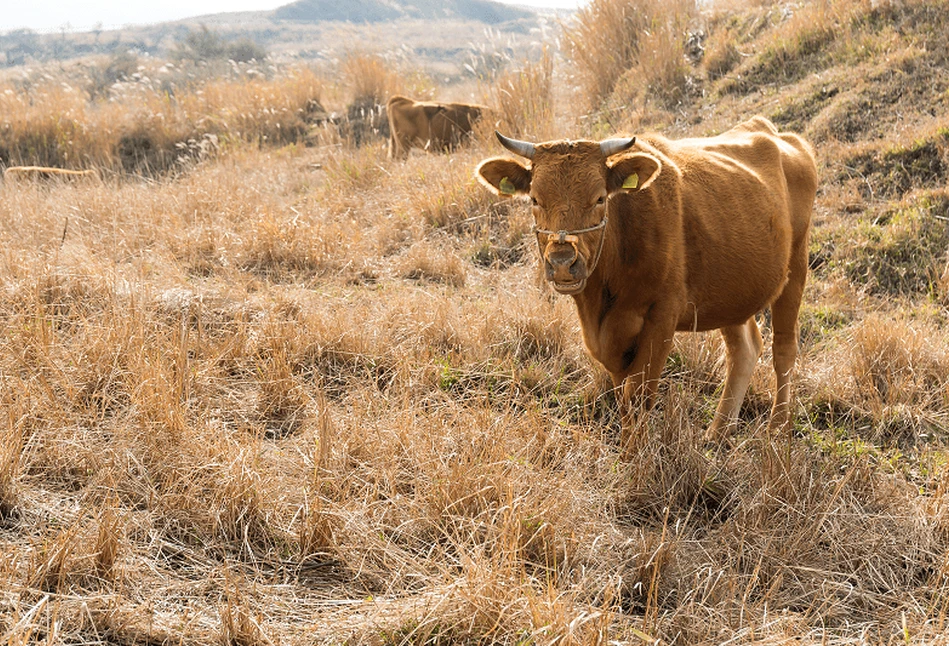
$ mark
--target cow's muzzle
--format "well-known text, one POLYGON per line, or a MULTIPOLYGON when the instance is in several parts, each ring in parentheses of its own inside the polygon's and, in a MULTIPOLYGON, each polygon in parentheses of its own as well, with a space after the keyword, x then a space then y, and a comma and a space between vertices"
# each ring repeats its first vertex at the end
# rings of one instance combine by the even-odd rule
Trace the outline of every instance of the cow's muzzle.
POLYGON ((586 268, 587 266, 576 245, 576 236, 566 236, 573 239, 566 242, 553 241, 549 240, 543 251, 546 277, 558 292, 568 294, 577 293, 583 289, 589 274, 586 268))
POLYGON ((605 217, 599 224, 588 228, 569 231, 565 230, 553 231, 536 228, 535 233, 538 237, 538 242, 545 266, 546 279, 551 282, 555 290, 563 294, 577 294, 585 288, 588 279, 598 263, 603 247, 607 218, 605 217), (600 237, 596 253, 588 263, 578 249, 579 235, 600 231, 600 237))

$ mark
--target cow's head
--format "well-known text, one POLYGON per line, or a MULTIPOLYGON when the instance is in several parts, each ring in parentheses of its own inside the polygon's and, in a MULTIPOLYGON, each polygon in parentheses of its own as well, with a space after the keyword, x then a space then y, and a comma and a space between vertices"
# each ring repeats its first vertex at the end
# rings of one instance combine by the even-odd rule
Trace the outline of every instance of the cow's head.
POLYGON ((623 191, 630 192, 644 190, 660 175, 661 163, 655 156, 640 152, 627 152, 635 143, 635 137, 601 141, 556 141, 539 144, 513 140, 496 133, 501 144, 510 151, 529 160, 526 165, 510 158, 494 158, 483 161, 477 168, 477 176, 489 189, 502 196, 526 195, 531 199, 539 246, 544 261, 546 277, 559 293, 576 294, 583 290, 598 261, 607 235, 607 203, 610 195, 623 191))

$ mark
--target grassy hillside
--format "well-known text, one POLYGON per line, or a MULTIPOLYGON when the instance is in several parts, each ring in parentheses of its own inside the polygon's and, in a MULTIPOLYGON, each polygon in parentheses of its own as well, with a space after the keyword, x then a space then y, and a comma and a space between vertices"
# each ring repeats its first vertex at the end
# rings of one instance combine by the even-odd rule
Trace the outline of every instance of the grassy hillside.
POLYGON ((0 160, 99 169, 101 180, 40 182, 6 179, 0 193, 0 644, 502 644, 945 643, 949 581, 949 86, 947 2, 730 3, 728 7, 595 0, 524 60, 485 40, 474 79, 446 86, 407 59, 368 50, 322 68, 235 63, 224 72, 145 60, 115 85, 100 80, 107 61, 18 69, 0 80, 0 160), (583 353, 574 305, 538 283, 529 208, 489 196, 472 178, 478 161, 501 151, 486 127, 468 147, 447 156, 415 152, 404 164, 386 159, 384 141, 319 124, 315 110, 343 113, 363 95, 394 92, 486 102, 500 110, 503 130, 528 138, 602 136, 655 129, 674 136, 714 134, 758 113, 807 136, 817 148, 821 176, 796 378, 793 434, 769 437, 770 350, 757 368, 736 435, 720 446, 703 442, 723 378, 722 343, 716 333, 677 336, 643 451, 631 461, 621 457, 615 400, 600 369, 583 353))

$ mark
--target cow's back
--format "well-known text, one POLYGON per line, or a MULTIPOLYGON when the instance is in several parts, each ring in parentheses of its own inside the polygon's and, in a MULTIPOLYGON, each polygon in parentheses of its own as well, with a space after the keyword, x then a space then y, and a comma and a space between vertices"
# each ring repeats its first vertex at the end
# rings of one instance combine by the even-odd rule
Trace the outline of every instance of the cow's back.
POLYGON ((461 143, 462 139, 472 131, 473 125, 481 115, 481 106, 453 103, 442 106, 442 109, 432 116, 430 123, 432 140, 442 147, 452 147, 461 143))
POLYGON ((816 186, 816 168, 810 147, 796 135, 781 134, 765 119, 758 117, 716 137, 678 140, 654 139, 655 146, 668 160, 681 178, 682 232, 688 306, 679 323, 679 329, 713 329, 743 322, 780 294, 787 277, 792 248, 806 243, 816 186))

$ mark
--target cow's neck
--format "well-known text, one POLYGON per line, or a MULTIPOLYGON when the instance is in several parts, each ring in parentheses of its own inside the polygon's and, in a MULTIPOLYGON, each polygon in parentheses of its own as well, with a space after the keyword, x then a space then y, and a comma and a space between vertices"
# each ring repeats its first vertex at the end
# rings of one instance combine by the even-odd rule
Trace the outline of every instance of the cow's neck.
POLYGON ((588 279, 583 291, 573 296, 582 323, 585 328, 592 326, 598 326, 602 324, 606 316, 615 304, 615 293, 604 278, 599 268, 588 279))
POLYGON ((584 290, 573 296, 585 335, 593 334, 597 336, 599 328, 608 323, 609 316, 619 303, 621 289, 628 291, 628 286, 613 284, 606 277, 611 276, 614 282, 621 280, 623 273, 619 266, 618 231, 611 221, 605 231, 605 237, 601 254, 594 270, 588 278, 584 290))

